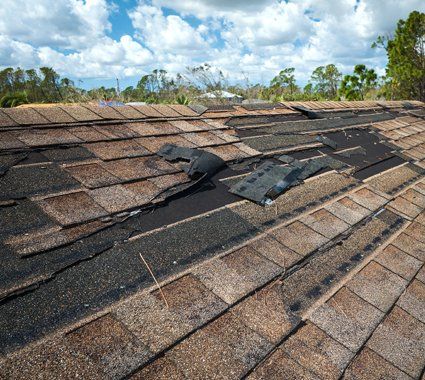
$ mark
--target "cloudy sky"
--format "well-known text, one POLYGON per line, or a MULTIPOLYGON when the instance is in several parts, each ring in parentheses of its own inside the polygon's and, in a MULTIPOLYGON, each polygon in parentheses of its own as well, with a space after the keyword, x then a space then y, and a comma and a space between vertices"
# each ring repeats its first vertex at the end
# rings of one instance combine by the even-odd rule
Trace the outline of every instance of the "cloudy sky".
POLYGON ((371 42, 379 35, 392 33, 399 18, 404 18, 413 10, 425 11, 425 0, 321 0, 293 1, 265 0, 38 0, 3 0, 0 10, 0 67, 19 66, 25 68, 51 66, 61 74, 72 78, 80 85, 86 88, 103 85, 113 85, 115 76, 120 78, 122 86, 134 85, 139 77, 155 68, 163 68, 172 73, 183 72, 186 67, 206 62, 223 70, 231 82, 237 82, 248 76, 252 82, 266 83, 283 67, 295 67, 297 80, 302 84, 306 83, 313 68, 333 62, 344 72, 349 72, 354 64, 361 63, 372 66, 382 73, 386 63, 385 52, 370 48, 371 42))

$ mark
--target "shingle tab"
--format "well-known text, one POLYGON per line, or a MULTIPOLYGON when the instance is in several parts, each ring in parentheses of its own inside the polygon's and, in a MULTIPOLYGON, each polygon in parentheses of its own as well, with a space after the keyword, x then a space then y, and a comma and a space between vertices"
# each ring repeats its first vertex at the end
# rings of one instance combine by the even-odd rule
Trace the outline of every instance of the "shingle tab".
POLYGON ((379 323, 384 314, 346 288, 342 288, 329 300, 312 314, 311 321, 333 338, 354 352, 360 348, 379 323))
POLYGON ((59 107, 78 121, 82 122, 83 121, 91 121, 102 120, 102 118, 98 115, 86 108, 82 106, 77 105, 73 106, 63 106, 63 105, 59 107))
POLYGON ((92 152, 97 156, 103 160, 109 160, 121 158, 139 157, 142 156, 150 155, 153 153, 148 150, 133 140, 120 140, 122 141, 102 142, 87 144, 86 143, 85 147, 92 152))
POLYGON ((188 338, 172 349, 166 356, 173 360, 186 377, 191 378, 214 378, 218 372, 224 378, 240 378, 259 361, 272 346, 263 338, 248 328, 235 317, 229 314, 225 314, 188 338), (239 342, 235 348, 235 341, 239 342))
POLYGON ((372 261, 364 268, 351 280, 346 285, 347 287, 365 300, 384 312, 388 311, 405 289, 408 282, 377 263, 372 261))
POLYGON ((396 306, 387 317, 384 321, 375 331, 367 343, 368 347, 376 352, 382 357, 414 378, 418 378, 425 365, 425 358, 423 354, 425 351, 425 325, 398 307, 396 306))
POLYGON ((120 377, 136 369, 147 361, 151 354, 147 348, 130 333, 126 330, 125 326, 111 316, 106 315, 72 332, 66 336, 66 342, 72 349, 88 357, 91 361, 104 368, 105 373, 114 378, 120 377))
POLYGON ((101 217, 107 215, 104 209, 94 202, 92 198, 86 193, 81 191, 81 192, 74 193, 48 198, 38 202, 40 206, 44 209, 44 211, 50 215, 63 225, 68 225, 83 222, 101 217))
POLYGON ((13 120, 8 115, 4 113, 0 110, 0 127, 11 127, 19 125, 13 120))
POLYGON ((46 119, 53 123, 69 123, 76 122, 77 120, 64 111, 59 107, 57 106, 53 106, 55 107, 39 107, 33 108, 39 113, 46 119))
POLYGON ((49 124, 50 122, 36 111, 34 109, 27 107, 23 108, 3 108, 2 111, 4 113, 17 123, 23 125, 32 125, 45 124, 49 124))

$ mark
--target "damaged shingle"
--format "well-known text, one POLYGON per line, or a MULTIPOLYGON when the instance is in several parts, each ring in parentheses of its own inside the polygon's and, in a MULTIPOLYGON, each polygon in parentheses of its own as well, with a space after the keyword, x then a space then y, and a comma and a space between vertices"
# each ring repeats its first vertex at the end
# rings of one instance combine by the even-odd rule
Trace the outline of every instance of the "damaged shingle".
POLYGON ((169 161, 184 161, 188 163, 184 168, 190 178, 198 178, 201 176, 205 175, 209 177, 216 173, 221 168, 225 165, 225 162, 219 157, 209 152, 203 150, 183 147, 180 147, 176 145, 168 144, 164 144, 158 152, 158 155, 169 161))

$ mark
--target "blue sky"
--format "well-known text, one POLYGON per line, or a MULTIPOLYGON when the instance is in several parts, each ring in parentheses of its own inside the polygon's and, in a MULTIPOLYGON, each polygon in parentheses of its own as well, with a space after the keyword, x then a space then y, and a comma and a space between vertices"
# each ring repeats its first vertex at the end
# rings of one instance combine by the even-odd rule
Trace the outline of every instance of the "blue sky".
POLYGON ((425 2, 417 0, 314 0, 300 1, 260 0, 186 0, 182 1, 168 0, 39 0, 32 2, 25 0, 5 0, 0 10, 0 67, 28 67, 52 66, 62 75, 70 77, 83 87, 114 86, 118 76, 122 88, 136 84, 140 77, 156 68, 166 69, 172 75, 185 72, 185 68, 206 62, 224 72, 230 83, 241 83, 248 77, 251 83, 266 83, 284 67, 296 67, 296 80, 302 85, 306 83, 315 67, 332 63, 336 64, 342 72, 349 72, 356 63, 363 63, 383 74, 386 62, 385 51, 369 48, 376 36, 391 34, 399 18, 405 18, 413 10, 425 11, 425 2))

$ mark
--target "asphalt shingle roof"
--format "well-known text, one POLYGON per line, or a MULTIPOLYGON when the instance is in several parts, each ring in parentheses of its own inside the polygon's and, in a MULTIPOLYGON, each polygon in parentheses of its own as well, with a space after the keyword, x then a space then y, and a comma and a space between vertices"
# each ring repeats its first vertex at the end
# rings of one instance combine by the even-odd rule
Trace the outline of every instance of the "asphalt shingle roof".
POLYGON ((0 110, 0 275, 0 378, 62 378, 208 379, 290 379, 421 378, 425 366, 424 273, 425 249, 425 123, 422 102, 385 102, 334 102, 326 101, 204 108, 170 105, 103 107, 84 105, 0 110), (302 161, 318 159, 332 164, 280 195, 266 208, 229 192, 229 188, 267 160, 283 166, 282 153, 302 161), (207 180, 196 181, 184 172, 184 163, 167 161, 156 153, 165 144, 202 149, 222 157, 227 166, 207 180), (324 135, 337 143, 335 150, 316 138, 324 135), (321 119, 309 119, 299 108, 313 110, 321 119), (349 150, 353 155, 337 154, 349 150))

